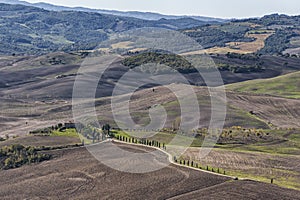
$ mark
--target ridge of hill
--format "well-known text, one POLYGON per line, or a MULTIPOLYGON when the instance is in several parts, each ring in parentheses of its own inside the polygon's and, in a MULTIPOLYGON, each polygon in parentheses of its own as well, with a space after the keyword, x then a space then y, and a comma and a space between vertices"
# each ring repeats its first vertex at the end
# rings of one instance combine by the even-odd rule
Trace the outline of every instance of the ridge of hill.
POLYGON ((219 18, 217 18, 201 16, 189 16, 185 15, 181 16, 171 15, 167 15, 151 12, 128 11, 107 10, 101 9, 94 9, 82 7, 72 7, 60 6, 42 2, 38 3, 30 3, 26 1, 12 0, 0 0, 0 3, 15 4, 19 4, 28 6, 32 6, 45 9, 47 10, 56 11, 75 11, 92 12, 96 13, 114 15, 124 17, 131 17, 146 20, 159 20, 163 18, 166 19, 173 19, 190 18, 194 18, 192 19, 208 22, 224 22, 229 20, 227 20, 219 18))
POLYGON ((0 51, 1 55, 18 54, 44 54, 49 52, 62 51, 92 50, 102 42, 108 39, 112 33, 121 32, 138 28, 149 27, 178 30, 190 37, 194 39, 203 47, 205 51, 195 52, 190 52, 190 54, 200 53, 221 54, 232 53, 247 54, 251 53, 258 54, 285 54, 289 56, 300 56, 300 16, 291 16, 274 14, 265 16, 258 19, 245 19, 222 23, 214 21, 201 21, 192 17, 170 18, 160 18, 157 20, 147 20, 124 16, 118 16, 109 12, 105 13, 93 12, 82 9, 79 11, 59 9, 43 9, 32 6, 28 6, 13 4, 0 4, 0 23, 1 27, 0 34, 0 40, 3 47, 0 51))
POLYGON ((15 54, 43 54, 48 52, 61 51, 88 50, 93 49, 103 41, 107 39, 111 33, 121 32, 137 28, 152 27, 178 30, 176 29, 190 28, 208 23, 190 18, 170 19, 163 19, 155 21, 145 20, 129 17, 123 17, 112 15, 78 11, 51 11, 31 6, 4 4, 0 4, 0 24, 1 28, 0 33, 0 41, 2 46, 0 53, 8 55, 15 54))

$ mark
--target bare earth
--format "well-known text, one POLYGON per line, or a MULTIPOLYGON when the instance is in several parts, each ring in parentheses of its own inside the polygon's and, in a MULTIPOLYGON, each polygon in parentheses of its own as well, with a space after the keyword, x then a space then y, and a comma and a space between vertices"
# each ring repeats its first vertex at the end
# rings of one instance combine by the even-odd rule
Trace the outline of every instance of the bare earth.
MULTIPOLYGON (((170 198, 179 199, 257 199, 300 199, 300 191, 285 189, 272 185, 249 181, 234 181, 228 178, 177 166, 172 164, 167 167, 157 171, 143 174, 136 174, 120 172, 110 168, 102 164, 89 154, 85 148, 76 148, 78 149, 53 151, 54 159, 37 165, 30 166, 26 166, 16 169, 0 172, 0 198, 3 199, 166 199, 170 198)), ((118 144, 120 148, 139 153, 144 152, 152 152, 153 149, 122 144, 118 144)), ((126 165, 130 166, 131 162, 126 165)))

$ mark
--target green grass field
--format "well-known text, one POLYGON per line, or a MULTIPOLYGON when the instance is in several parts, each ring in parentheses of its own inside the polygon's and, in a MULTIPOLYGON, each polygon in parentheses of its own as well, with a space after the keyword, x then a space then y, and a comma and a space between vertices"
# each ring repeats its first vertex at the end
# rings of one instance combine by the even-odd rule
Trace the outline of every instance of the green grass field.
POLYGON ((58 136, 73 137, 79 137, 78 133, 77 133, 76 129, 67 129, 64 131, 54 130, 51 135, 52 136, 58 136))
POLYGON ((276 178, 270 174, 263 174, 257 175, 257 173, 249 171, 247 172, 239 170, 230 170, 226 172, 226 174, 231 176, 242 177, 245 179, 249 179, 267 183, 269 183, 271 182, 271 178, 274 178, 273 183, 274 184, 282 187, 299 190, 300 186, 300 184, 294 176, 293 178, 293 175, 297 175, 290 171, 286 171, 284 172, 291 175, 291 176, 276 178))
POLYGON ((80 141, 84 141, 85 144, 91 144, 92 142, 92 140, 88 139, 81 134, 80 134, 75 130, 77 129, 65 129, 67 130, 63 131, 56 130, 52 132, 51 136, 55 136, 68 137, 75 137, 80 139, 80 141))
POLYGON ((228 90, 232 90, 238 92, 248 92, 258 94, 266 94, 273 95, 290 98, 300 98, 300 72, 296 72, 294 73, 293 73, 281 76, 275 78, 267 79, 262 80, 262 79, 257 80, 253 80, 240 83, 236 83, 225 86, 228 90))

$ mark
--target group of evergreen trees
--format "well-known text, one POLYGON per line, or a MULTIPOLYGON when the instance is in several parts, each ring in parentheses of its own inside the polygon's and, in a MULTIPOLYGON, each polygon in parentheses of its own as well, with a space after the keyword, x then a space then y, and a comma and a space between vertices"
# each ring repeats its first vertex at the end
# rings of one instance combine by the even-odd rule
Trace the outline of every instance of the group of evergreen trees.
POLYGON ((115 135, 115 138, 118 140, 130 143, 139 144, 141 144, 149 146, 161 148, 166 149, 166 147, 165 143, 161 143, 157 141, 153 140, 141 139, 137 139, 132 137, 128 137, 120 135, 115 135))
POLYGON ((199 164, 193 161, 188 160, 184 160, 178 159, 177 158, 175 155, 173 159, 175 163, 179 163, 178 164, 192 167, 205 170, 217 173, 221 173, 225 175, 226 174, 225 170, 220 170, 220 168, 216 168, 210 167, 209 166, 203 167, 199 164))

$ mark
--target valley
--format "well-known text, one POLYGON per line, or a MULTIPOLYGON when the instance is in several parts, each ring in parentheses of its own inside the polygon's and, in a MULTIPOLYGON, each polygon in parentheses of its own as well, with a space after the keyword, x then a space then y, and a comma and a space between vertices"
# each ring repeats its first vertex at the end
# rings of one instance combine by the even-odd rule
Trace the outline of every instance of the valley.
POLYGON ((300 83, 300 55, 299 51, 300 17, 276 14, 256 18, 228 20, 197 16, 177 16, 152 13, 111 11, 76 7, 72 8, 42 3, 12 2, 0 1, 0 182, 0 199, 198 199, 202 197, 208 199, 299 199, 300 193, 300 83), (156 123, 162 127, 151 126, 156 123), (219 76, 212 76, 215 71, 219 76))

